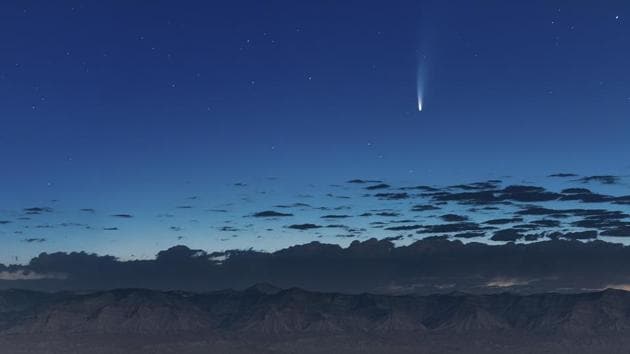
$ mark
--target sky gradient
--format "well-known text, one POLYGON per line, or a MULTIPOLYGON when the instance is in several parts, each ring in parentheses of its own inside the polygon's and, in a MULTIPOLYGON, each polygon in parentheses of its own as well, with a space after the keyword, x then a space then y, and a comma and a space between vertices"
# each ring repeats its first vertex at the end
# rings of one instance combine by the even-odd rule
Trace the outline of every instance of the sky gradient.
MULTIPOLYGON (((262 240, 256 238, 264 225, 228 244, 218 230, 228 220, 243 226, 248 215, 311 195, 313 204, 332 207, 349 204, 326 195, 350 179, 379 179, 397 187, 417 184, 442 186, 496 179, 504 180, 503 186, 530 182, 554 190, 564 188, 545 176, 561 171, 581 175, 629 175, 630 127, 630 5, 626 1, 586 2, 564 1, 394 1, 294 2, 289 1, 171 2, 30 1, 0 4, 0 160, 3 165, 0 182, 0 220, 12 221, 0 226, 3 247, 0 262, 24 261, 42 251, 83 250, 125 257, 151 257, 159 250, 181 242, 202 249, 248 248, 273 249, 314 239, 316 235, 283 229, 262 240), (52 208, 37 220, 18 220, 28 207, 52 208), (417 112, 417 71, 422 64, 423 112, 417 112), (40 228, 36 225, 91 224, 97 231, 68 227, 40 228), (165 214, 178 215, 174 223, 165 214), (128 213, 132 218, 111 216, 128 213)), ((359 209, 378 209, 383 202, 361 197, 360 189, 353 189, 353 205, 359 209)), ((620 196, 628 194, 626 179, 614 186, 596 185, 597 192, 620 196)))

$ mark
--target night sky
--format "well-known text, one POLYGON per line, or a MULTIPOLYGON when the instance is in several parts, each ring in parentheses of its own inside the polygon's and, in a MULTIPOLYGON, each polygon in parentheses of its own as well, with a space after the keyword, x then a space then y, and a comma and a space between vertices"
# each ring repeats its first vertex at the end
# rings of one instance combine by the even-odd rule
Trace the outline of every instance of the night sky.
MULTIPOLYGON (((157 1, 25 1, 0 3, 0 234, 0 262, 24 262, 43 251, 85 251, 116 255, 124 259, 152 257, 160 250, 180 243, 207 250, 246 248, 272 250, 317 239, 345 244, 356 238, 397 236, 373 227, 378 220, 358 216, 364 213, 395 212, 403 225, 410 205, 436 202, 435 195, 403 198, 374 197, 379 190, 365 188, 387 182, 389 192, 413 185, 445 186, 499 179, 494 189, 515 185, 536 185, 555 192, 571 187, 588 188, 614 198, 629 194, 630 160, 630 4, 626 1, 494 1, 157 1), (326 215, 337 215, 346 228, 323 227, 341 222, 321 220, 326 215), (254 215, 264 210, 293 215, 271 217, 254 215), (417 88, 421 85, 423 110, 418 112, 417 88), (306 230, 289 226, 311 223, 319 227, 306 230), (586 176, 618 176, 616 179, 582 179, 586 176), (546 177, 560 172, 577 174, 569 177, 546 177), (369 180, 364 184, 346 182, 354 179, 369 180)), ((439 213, 421 216, 422 223, 446 213, 465 214, 475 222, 492 217, 455 203, 439 213)), ((608 199, 605 207, 627 212, 630 208, 622 199, 608 199)), ((524 206, 510 205, 493 214, 511 213, 524 206)))

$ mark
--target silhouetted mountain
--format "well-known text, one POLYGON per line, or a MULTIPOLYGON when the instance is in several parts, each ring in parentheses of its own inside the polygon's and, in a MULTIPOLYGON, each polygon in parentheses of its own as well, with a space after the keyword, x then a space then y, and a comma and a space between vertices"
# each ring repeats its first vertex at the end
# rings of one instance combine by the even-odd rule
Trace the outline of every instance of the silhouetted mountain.
POLYGON ((228 290, 208 293, 164 292, 142 289, 123 289, 82 294, 72 293, 44 293, 16 290, 0 291, 0 345, 9 353, 67 353, 80 348, 82 353, 105 352, 128 353, 275 352, 366 352, 379 353, 427 351, 468 353, 531 352, 577 353, 584 352, 622 352, 630 343, 630 292, 615 290, 577 294, 550 293, 524 296, 511 294, 476 295, 457 293, 423 296, 395 296, 364 294, 353 295, 311 292, 296 288, 282 290, 267 284, 260 284, 241 291, 228 290))

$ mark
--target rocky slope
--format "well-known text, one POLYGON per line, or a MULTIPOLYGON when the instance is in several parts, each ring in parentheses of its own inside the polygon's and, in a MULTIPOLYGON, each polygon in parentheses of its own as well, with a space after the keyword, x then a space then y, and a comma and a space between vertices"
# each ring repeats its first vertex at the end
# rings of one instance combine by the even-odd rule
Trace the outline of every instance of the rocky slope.
POLYGON ((342 294, 309 292, 296 288, 281 290, 268 285, 259 285, 243 291, 224 291, 208 293, 163 292, 139 289, 127 289, 82 294, 72 293, 45 293, 17 290, 0 291, 0 345, 9 353, 124 353, 279 352, 455 352, 494 353, 510 351, 518 353, 541 352, 624 352, 630 341, 630 293, 617 290, 577 294, 541 294, 524 296, 511 294, 473 295, 459 293, 425 296, 346 295, 342 294))

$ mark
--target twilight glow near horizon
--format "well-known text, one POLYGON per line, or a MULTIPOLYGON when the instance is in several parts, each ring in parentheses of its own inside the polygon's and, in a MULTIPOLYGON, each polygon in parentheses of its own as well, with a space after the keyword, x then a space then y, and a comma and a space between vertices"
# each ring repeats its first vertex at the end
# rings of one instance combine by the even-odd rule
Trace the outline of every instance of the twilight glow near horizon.
MULTIPOLYGON (((409 215, 413 203, 431 203, 395 195, 375 197, 376 193, 422 193, 398 188, 422 185, 441 187, 497 179, 501 188, 511 185, 536 185, 558 193, 564 188, 584 187, 578 177, 561 181, 545 176, 563 171, 582 176, 619 175, 622 183, 586 185, 596 191, 617 196, 628 194, 626 176, 630 175, 630 86, 630 2, 610 1, 597 5, 566 1, 423 1, 265 2, 244 0, 233 2, 192 1, 189 6, 121 1, 4 2, 0 4, 0 126, 0 160, 3 164, 0 188, 0 263, 23 262, 43 251, 88 251, 128 258, 145 258, 177 243, 207 250, 239 248, 274 249, 315 240, 344 244, 360 239, 398 235, 375 227, 385 219, 398 222, 416 217, 426 224, 441 221, 439 212, 409 215), (353 178, 390 184, 390 189, 364 189, 373 184, 347 184, 353 178), (293 216, 254 217, 264 210, 293 216)), ((492 215, 472 213, 462 205, 448 205, 443 213, 464 214, 472 220, 484 220, 492 215)), ((608 206, 626 211, 627 205, 608 206)))

